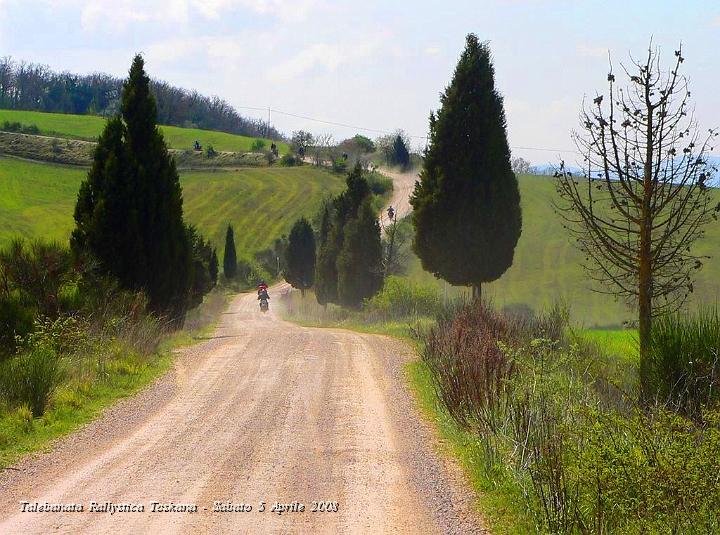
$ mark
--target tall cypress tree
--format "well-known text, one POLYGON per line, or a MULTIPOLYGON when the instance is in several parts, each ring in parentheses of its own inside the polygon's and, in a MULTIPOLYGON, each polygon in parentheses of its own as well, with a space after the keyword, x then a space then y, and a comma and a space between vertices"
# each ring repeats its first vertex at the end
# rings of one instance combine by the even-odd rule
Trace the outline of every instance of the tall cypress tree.
POLYGON ((337 261, 338 277, 338 298, 341 305, 355 307, 361 306, 363 300, 373 296, 382 286, 382 249, 379 223, 369 198, 366 198, 358 210, 357 216, 349 221, 346 226, 343 245, 337 261))
POLYGON ((392 152, 392 163, 400 166, 404 169, 408 169, 410 162, 410 156, 409 151, 401 135, 397 135, 393 143, 392 152))
POLYGON ((495 281, 512 265, 515 247, 520 236, 522 220, 517 179, 511 169, 503 101, 494 86, 494 71, 488 46, 480 43, 475 35, 470 33, 450 84, 441 96, 441 107, 436 116, 430 117, 430 144, 425 156, 423 169, 411 199, 415 236, 413 248, 421 260, 424 269, 455 285, 472 285, 475 296, 479 298, 481 283, 495 281))
POLYGON ((304 298, 305 290, 313 286, 315 273, 316 255, 316 245, 313 230, 309 222, 304 217, 295 222, 289 235, 287 249, 285 257, 287 266, 285 272, 285 280, 295 288, 300 289, 304 298))
POLYGON ((228 225, 226 233, 223 268, 226 279, 234 279, 237 274, 237 258, 234 237, 234 231, 232 225, 228 225))
POLYGON ((219 264, 217 255, 217 251, 213 247, 209 267, 209 271, 210 277, 212 281, 214 287, 217 283, 219 268, 219 264))
MULTIPOLYGON (((334 300, 336 295, 332 293, 333 287, 332 283, 337 277, 335 259, 331 257, 328 250, 331 227, 331 202, 325 202, 322 209, 320 229, 318 239, 315 281, 315 292, 316 298, 319 304, 324 305, 334 300)), ((336 292, 336 281, 334 287, 336 292)))
POLYGON ((127 79, 124 84, 119 117, 109 120, 95 150, 93 166, 79 192, 75 212, 76 227, 71 242, 76 253, 90 253, 99 260, 101 269, 117 278, 125 288, 145 290, 151 309, 180 321, 184 316, 192 280, 192 252, 188 233, 183 221, 183 200, 177 170, 157 125, 156 101, 151 94, 142 56, 137 55, 134 59, 127 79))
MULTIPOLYGON (((338 303, 338 280, 337 261, 343 246, 346 223, 357 216, 359 208, 371 192, 368 182, 364 176, 361 166, 358 162, 346 177, 346 190, 332 200, 332 206, 327 215, 327 225, 321 223, 320 242, 317 263, 316 294, 319 303, 324 305, 329 302, 338 303), (322 231, 326 225, 327 232, 322 231)), ((325 220, 325 212, 322 219, 325 220)))

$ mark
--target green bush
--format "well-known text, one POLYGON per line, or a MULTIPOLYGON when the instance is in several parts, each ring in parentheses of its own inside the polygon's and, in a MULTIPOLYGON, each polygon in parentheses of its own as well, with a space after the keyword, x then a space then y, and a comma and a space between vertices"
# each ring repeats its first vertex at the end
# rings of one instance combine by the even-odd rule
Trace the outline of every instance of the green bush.
POLYGON ((27 125, 23 125, 22 123, 15 121, 16 122, 4 121, 2 128, 3 131, 36 135, 40 134, 40 130, 35 124, 27 125))
POLYGON ((288 167, 302 165, 302 160, 294 154, 290 153, 285 153, 280 159, 280 165, 288 167))
POLYGON ((383 195, 393 190, 393 180, 379 173, 375 172, 369 172, 366 176, 368 183, 373 194, 378 195, 383 195))
POLYGON ((380 293, 365 302, 365 309, 371 315, 378 316, 383 319, 392 319, 423 316, 434 316, 440 312, 442 305, 439 293, 434 286, 430 285, 415 283, 405 278, 390 275, 385 281, 384 286, 380 293))
POLYGON ((12 296, 0 296, 0 357, 14 353, 17 347, 17 342, 18 338, 23 338, 31 332, 33 327, 33 311, 22 305, 16 297, 12 296))
POLYGON ((262 152, 265 148, 266 144, 264 140, 262 139, 255 139, 252 144, 251 147, 251 152, 262 152))
POLYGON ((720 528, 720 485, 716 479, 720 469, 720 413, 706 412, 701 426, 672 412, 661 409, 649 412, 635 411, 628 416, 612 412, 588 411, 582 425, 568 426, 568 438, 564 458, 567 487, 573 491, 567 495, 571 516, 568 526, 583 533, 717 533, 720 528))
MULTIPOLYGON (((597 373, 607 358, 594 349, 564 335, 567 316, 559 307, 542 317, 512 314, 504 316, 476 303, 443 312, 436 326, 420 333, 421 357, 431 371, 439 400, 451 416, 478 440, 482 469, 498 488, 516 488, 514 499, 524 500, 539 533, 720 533, 720 455, 720 413, 717 408, 695 406, 690 417, 667 408, 677 409, 679 405, 640 407, 631 391, 623 397, 608 396, 599 383, 608 379, 597 373)), ((706 314, 683 322, 676 318, 658 320, 655 335, 664 354, 685 355, 685 359, 665 357, 658 370, 683 368, 677 377, 708 388, 713 375, 712 366, 697 376, 676 363, 688 362, 688 354, 713 364, 716 314, 706 314)), ((677 384, 677 378, 664 383, 660 378, 658 385, 677 384)), ((710 400, 705 389, 702 399, 710 400)))
POLYGON ((703 406, 720 402, 720 316, 717 309, 705 309, 692 316, 671 315, 655 319, 652 328, 648 362, 646 391, 658 404, 666 404, 687 414, 698 414, 703 406))
POLYGON ((347 162, 345 159, 341 158, 337 158, 332 161, 332 168, 334 172, 339 173, 346 173, 348 167, 347 162))
POLYGON ((60 361, 56 353, 47 347, 34 347, 0 364, 0 395, 9 403, 16 406, 27 404, 31 409, 33 416, 38 417, 44 413, 50 397, 56 386, 60 383, 62 375, 60 361))

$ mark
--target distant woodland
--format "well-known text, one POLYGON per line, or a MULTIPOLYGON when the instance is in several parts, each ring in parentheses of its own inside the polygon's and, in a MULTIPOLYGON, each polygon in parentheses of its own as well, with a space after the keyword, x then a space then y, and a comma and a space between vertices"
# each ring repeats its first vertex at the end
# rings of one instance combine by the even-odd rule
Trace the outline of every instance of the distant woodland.
MULTIPOLYGON (((76 114, 112 115, 118 110, 123 80, 104 73, 81 75, 64 72, 55 72, 45 65, 14 60, 10 57, 0 58, 0 108, 76 114)), ((232 106, 218 96, 204 96, 193 90, 181 89, 161 80, 151 80, 151 89, 156 98, 158 111, 158 123, 167 125, 215 130, 248 136, 282 138, 279 132, 262 121, 241 116, 232 106)))

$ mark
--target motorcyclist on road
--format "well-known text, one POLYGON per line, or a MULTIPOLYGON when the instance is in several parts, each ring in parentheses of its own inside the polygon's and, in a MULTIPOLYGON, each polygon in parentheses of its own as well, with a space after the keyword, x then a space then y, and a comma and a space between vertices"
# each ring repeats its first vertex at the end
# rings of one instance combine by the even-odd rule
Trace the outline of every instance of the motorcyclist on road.
POLYGON ((269 300, 270 298, 266 288, 265 288, 258 291, 258 295, 257 299, 260 300, 269 300))
POLYGON ((257 287, 258 295, 260 295, 263 291, 266 293, 267 293, 268 287, 264 280, 261 280, 257 287))

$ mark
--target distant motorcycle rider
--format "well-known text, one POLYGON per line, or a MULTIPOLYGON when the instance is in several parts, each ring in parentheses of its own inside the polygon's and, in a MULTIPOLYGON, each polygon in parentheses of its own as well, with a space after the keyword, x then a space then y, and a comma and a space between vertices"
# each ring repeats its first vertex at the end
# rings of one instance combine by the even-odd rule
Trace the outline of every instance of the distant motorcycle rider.
POLYGON ((257 287, 258 295, 259 295, 264 291, 267 295, 268 286, 265 282, 264 280, 261 280, 257 287))

